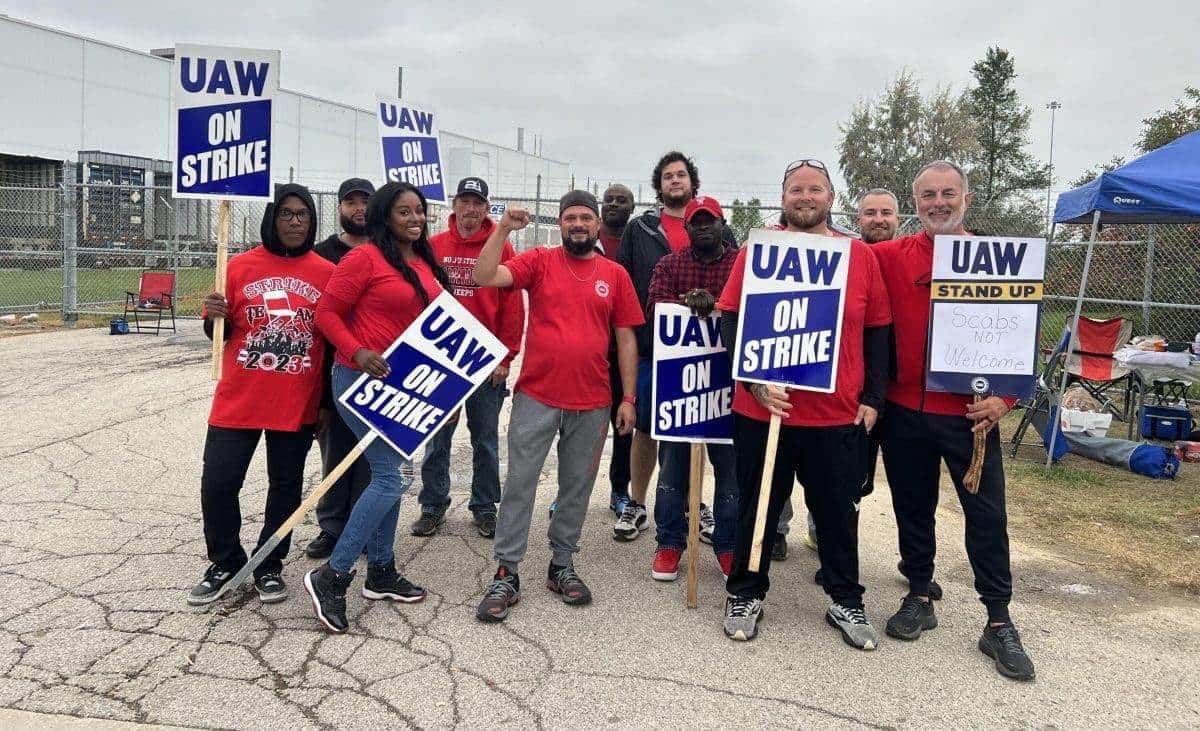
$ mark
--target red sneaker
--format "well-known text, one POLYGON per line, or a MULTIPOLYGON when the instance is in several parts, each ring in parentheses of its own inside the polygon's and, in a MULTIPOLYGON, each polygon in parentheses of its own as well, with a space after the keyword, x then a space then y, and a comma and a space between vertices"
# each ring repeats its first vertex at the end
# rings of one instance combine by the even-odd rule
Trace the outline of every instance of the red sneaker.
POLYGON ((724 552, 726 553, 721 553, 716 556, 722 572, 725 578, 728 579, 731 572, 734 558, 733 552, 724 552))
POLYGON ((655 554, 651 575, 655 580, 664 581, 675 581, 678 576, 678 569, 682 554, 682 550, 670 548, 658 548, 655 554))

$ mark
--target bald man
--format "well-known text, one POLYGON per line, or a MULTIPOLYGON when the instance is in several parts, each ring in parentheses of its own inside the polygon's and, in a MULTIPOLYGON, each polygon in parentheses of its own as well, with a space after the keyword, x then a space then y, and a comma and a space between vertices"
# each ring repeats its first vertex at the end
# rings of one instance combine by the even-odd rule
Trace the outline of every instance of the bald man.
MULTIPOLYGON (((610 509, 618 516, 628 500, 630 479, 630 461, 632 441, 632 434, 620 434, 616 426, 617 411, 622 397, 615 338, 611 341, 609 350, 610 382, 613 392, 613 404, 610 416, 613 443, 609 470, 610 482, 610 509)), ((634 194, 629 187, 619 183, 613 183, 605 190, 601 206, 601 224, 599 234, 599 243, 602 255, 611 260, 616 261, 622 237, 635 206, 634 194)))
POLYGON ((602 253, 611 260, 616 260, 619 251, 621 239, 635 206, 635 200, 631 189, 621 183, 614 183, 605 190, 601 207, 601 225, 599 239, 603 249, 602 253))

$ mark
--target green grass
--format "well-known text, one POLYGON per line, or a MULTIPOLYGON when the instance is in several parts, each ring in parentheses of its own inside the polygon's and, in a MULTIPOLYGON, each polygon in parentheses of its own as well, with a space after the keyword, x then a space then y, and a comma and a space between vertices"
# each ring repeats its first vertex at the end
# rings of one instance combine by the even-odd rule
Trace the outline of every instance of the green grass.
MULTIPOLYGON (((0 269, 0 311, 59 311, 59 305, 51 304, 35 307, 39 302, 58 303, 62 297, 62 269, 56 267, 45 269, 0 269)), ((136 291, 142 268, 87 269, 79 268, 77 276, 77 300, 81 309, 121 310, 126 291, 136 291), (90 303, 111 303, 95 306, 90 303)), ((214 268, 180 268, 177 284, 177 315, 198 315, 202 297, 214 287, 214 268)))

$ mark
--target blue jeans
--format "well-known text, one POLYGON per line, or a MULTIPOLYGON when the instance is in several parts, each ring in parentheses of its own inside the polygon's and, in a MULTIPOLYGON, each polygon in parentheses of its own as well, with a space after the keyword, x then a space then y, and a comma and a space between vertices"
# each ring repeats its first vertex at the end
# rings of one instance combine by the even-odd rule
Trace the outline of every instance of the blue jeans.
MULTIPOLYGON (((506 385, 496 387, 486 380, 466 400, 464 407, 473 453, 473 466, 469 509, 477 515, 495 514, 501 495, 498 446, 498 424, 500 411, 508 391, 506 385)), ((453 436, 460 419, 447 424, 428 441, 421 469, 422 485, 418 498, 423 512, 441 514, 450 506, 450 452, 453 436)))
MULTIPOLYGON (((688 504, 691 443, 659 441, 659 478, 656 488, 656 499, 654 511, 657 543, 660 548, 672 548, 682 550, 686 548, 687 526, 684 517, 688 504)), ((723 444, 706 444, 707 454, 714 471, 715 487, 713 510, 716 523, 713 538, 714 551, 718 554, 734 551, 738 508, 738 496, 733 446, 723 444)))
MULTIPOLYGON (((393 550, 401 497, 414 480, 413 463, 404 458, 382 439, 377 438, 367 448, 364 455, 371 468, 371 481, 355 504, 329 560, 330 566, 340 572, 350 571, 365 546, 369 564, 391 563, 394 558, 393 550)), ((361 373, 336 363, 333 367, 332 380, 334 393, 342 393, 361 373)), ((368 427, 339 402, 336 407, 343 420, 360 440, 369 431, 368 427)))

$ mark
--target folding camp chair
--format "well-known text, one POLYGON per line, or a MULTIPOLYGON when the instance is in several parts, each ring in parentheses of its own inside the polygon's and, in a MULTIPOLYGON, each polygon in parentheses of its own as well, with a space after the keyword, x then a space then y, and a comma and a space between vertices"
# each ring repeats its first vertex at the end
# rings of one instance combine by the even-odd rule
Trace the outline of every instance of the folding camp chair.
POLYGON ((129 322, 132 313, 135 333, 143 333, 139 315, 147 315, 148 321, 145 332, 158 335, 163 328, 164 315, 169 315, 171 331, 176 332, 174 298, 175 274, 171 271, 146 270, 141 274, 138 293, 126 291, 124 318, 129 322))
POLYGON ((1131 369, 1117 361, 1113 355, 1118 348, 1129 342, 1132 331, 1132 322, 1121 317, 1104 320, 1098 320, 1080 316, 1077 331, 1071 338, 1070 349, 1065 361, 1069 384, 1077 383, 1096 399, 1104 408, 1123 421, 1128 421, 1130 417, 1131 392, 1134 378, 1131 369), (1108 393, 1117 386, 1125 386, 1124 403, 1119 409, 1108 393))
POLYGON ((1038 375, 1034 393, 1028 402, 1020 405, 1025 410, 1013 437, 1010 456, 1015 457, 1027 429, 1037 418, 1038 414, 1045 414, 1047 419, 1060 382, 1064 362, 1069 342, 1073 340, 1070 328, 1066 328, 1054 350, 1049 353, 1040 374, 1038 375))

